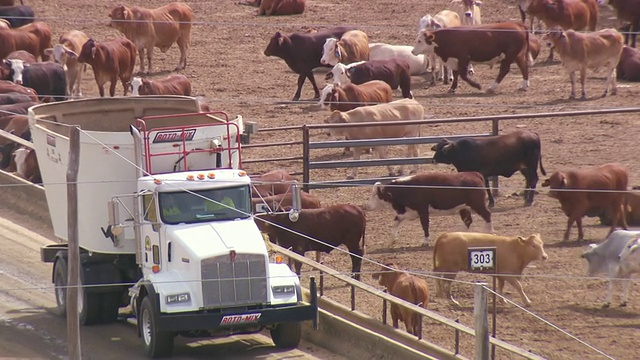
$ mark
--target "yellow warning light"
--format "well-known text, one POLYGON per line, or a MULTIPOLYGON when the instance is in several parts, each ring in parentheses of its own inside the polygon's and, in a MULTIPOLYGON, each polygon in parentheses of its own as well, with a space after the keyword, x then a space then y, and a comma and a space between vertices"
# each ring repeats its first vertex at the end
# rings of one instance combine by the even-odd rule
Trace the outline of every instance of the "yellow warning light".
POLYGON ((278 255, 275 257, 275 261, 277 264, 281 264, 282 262, 282 256, 278 255))
POLYGON ((248 174, 244 171, 242 170, 238 172, 238 175, 241 177, 243 177, 247 175, 248 174))
POLYGON ((154 179, 154 183, 157 185, 159 185, 163 182, 159 179, 154 179))
POLYGON ((197 177, 199 180, 203 180, 205 177, 205 175, 201 173, 200 172, 197 176, 197 177))
POLYGON ((192 174, 188 174, 190 175, 187 175, 186 179, 190 181, 193 181, 194 180, 194 176, 192 174))
POLYGON ((152 271, 153 273, 157 273, 160 272, 160 266, 158 265, 153 265, 152 267, 152 271))
POLYGON ((210 179, 215 179, 215 173, 211 172, 209 173, 208 173, 207 177, 210 179))

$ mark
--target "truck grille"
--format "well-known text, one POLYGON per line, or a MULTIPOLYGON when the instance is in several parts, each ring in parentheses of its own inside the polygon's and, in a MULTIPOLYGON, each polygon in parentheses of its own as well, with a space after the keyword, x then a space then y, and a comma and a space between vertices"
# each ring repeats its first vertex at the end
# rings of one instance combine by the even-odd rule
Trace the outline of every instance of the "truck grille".
POLYGON ((201 272, 204 308, 232 305, 237 306, 266 303, 267 295, 266 262, 264 256, 257 254, 237 254, 233 263, 229 255, 218 256, 202 260, 201 265, 201 272))

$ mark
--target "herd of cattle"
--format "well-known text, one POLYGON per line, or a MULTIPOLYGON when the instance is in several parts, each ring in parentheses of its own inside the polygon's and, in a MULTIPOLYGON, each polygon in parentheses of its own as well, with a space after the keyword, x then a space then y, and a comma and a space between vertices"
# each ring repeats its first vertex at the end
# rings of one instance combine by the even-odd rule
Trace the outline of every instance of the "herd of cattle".
MULTIPOLYGON (((367 33, 355 27, 344 26, 289 34, 274 33, 263 54, 283 59, 298 78, 293 100, 299 100, 305 80, 309 80, 319 103, 333 112, 325 121, 330 124, 424 119, 424 107, 412 97, 411 77, 432 73, 432 81, 451 82, 450 93, 456 92, 459 78, 480 90, 472 64, 499 64, 499 74, 486 91, 494 92, 515 62, 522 75, 521 91, 528 90, 530 68, 543 42, 558 53, 571 79, 571 98, 575 98, 575 71, 580 71, 581 98, 587 98, 584 87, 587 69, 605 68, 607 77, 603 95, 616 92, 616 78, 640 82, 640 51, 635 48, 635 35, 625 37, 615 29, 596 30, 599 9, 596 0, 517 0, 523 23, 481 24, 480 0, 453 0, 460 11, 447 10, 421 18, 414 46, 370 43, 367 33), (524 24, 527 14, 544 22, 550 31, 538 40, 524 24), (321 91, 317 85, 312 70, 331 66, 324 79, 330 82, 321 91), (401 89, 402 99, 393 101, 393 90, 401 89)), ((430 241, 428 216, 435 211, 458 213, 467 228, 471 227, 473 211, 484 220, 487 233, 444 233, 434 242, 434 271, 445 275, 438 282, 438 293, 456 303, 449 289, 456 272, 468 269, 467 247, 495 245, 498 249, 498 289, 501 293, 506 281, 518 290, 525 305, 531 303, 521 287, 520 276, 529 262, 548 258, 539 235, 509 238, 492 234, 491 209, 496 204, 488 185, 489 176, 510 176, 519 171, 525 178, 525 207, 533 204, 539 168, 544 176, 540 138, 535 132, 520 130, 503 135, 441 142, 432 147, 434 162, 453 165, 459 173, 421 173, 374 185, 367 207, 345 204, 322 207, 317 196, 302 193, 303 209, 295 222, 278 212, 260 214, 258 224, 271 240, 300 254, 310 251, 328 252, 342 244, 350 251, 353 274, 358 278, 365 249, 366 211, 389 207, 395 211, 392 240, 402 220, 420 219, 426 243, 430 241)), ((105 96, 104 86, 110 82, 109 95, 114 97, 118 80, 122 83, 124 95, 192 95, 189 79, 179 73, 156 79, 133 77, 138 58, 140 74, 153 72, 153 51, 156 46, 165 53, 175 42, 181 52, 176 71, 186 67, 194 14, 187 4, 176 2, 154 9, 121 5, 112 9, 109 24, 125 36, 104 42, 74 29, 61 35, 57 44, 52 44, 52 31, 46 23, 37 20, 31 7, 0 0, 0 41, 4 44, 0 50, 0 129, 29 140, 26 110, 40 101, 55 101, 82 96, 81 81, 87 63, 92 67, 100 96, 105 96)), ((640 267, 640 232, 614 231, 640 218, 640 199, 628 192, 628 171, 620 164, 606 164, 585 169, 570 169, 556 172, 543 182, 569 219, 563 240, 568 240, 574 221, 578 228, 578 239, 583 239, 582 217, 597 216, 611 224, 608 240, 585 251, 590 275, 606 271, 611 278, 627 278, 640 267)), ((416 304, 428 305, 427 283, 388 264, 374 277, 393 294, 416 304)), ((254 203, 265 202, 277 210, 290 200, 288 181, 294 180, 286 171, 276 170, 255 179, 254 203)), ((2 167, 36 183, 40 181, 33 151, 1 139, 2 167)), ((333 134, 354 140, 419 136, 419 125, 337 127, 333 134)), ((599 5, 610 5, 628 31, 637 32, 640 28, 640 0, 598 0, 599 5)), ((305 0, 259 0, 246 2, 259 8, 258 15, 286 15, 303 13, 305 0)), ((397 307, 392 307, 393 326, 404 320, 410 333, 416 333, 415 322, 397 307)), ((409 145, 406 156, 418 157, 417 146, 409 145)), ((379 157, 385 157, 384 147, 374 147, 379 157)), ((364 149, 354 148, 353 153, 356 160, 364 149)), ((623 304, 629 291, 627 280, 623 304)), ((606 305, 612 301, 610 288, 606 305)), ((357 177, 356 167, 349 177, 357 177)))

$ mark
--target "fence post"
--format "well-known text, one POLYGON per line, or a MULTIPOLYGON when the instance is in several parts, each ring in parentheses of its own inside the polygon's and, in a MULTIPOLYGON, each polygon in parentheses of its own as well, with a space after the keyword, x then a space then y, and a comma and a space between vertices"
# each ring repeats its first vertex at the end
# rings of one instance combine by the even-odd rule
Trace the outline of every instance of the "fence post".
MULTIPOLYGON (((494 176, 491 180, 492 192, 493 196, 496 197, 499 195, 499 181, 498 176, 494 176)), ((492 122, 492 135, 496 136, 497 135, 499 134, 499 120, 497 119, 493 119, 492 122)))
POLYGON ((305 124, 302 125, 303 149, 303 191, 309 192, 310 172, 309 166, 310 158, 310 154, 309 143, 310 139, 308 126, 305 124))
POLYGON ((488 316, 487 297, 487 291, 484 283, 477 283, 474 287, 474 312, 475 334, 475 347, 474 360, 488 360, 490 347, 489 336, 488 316))

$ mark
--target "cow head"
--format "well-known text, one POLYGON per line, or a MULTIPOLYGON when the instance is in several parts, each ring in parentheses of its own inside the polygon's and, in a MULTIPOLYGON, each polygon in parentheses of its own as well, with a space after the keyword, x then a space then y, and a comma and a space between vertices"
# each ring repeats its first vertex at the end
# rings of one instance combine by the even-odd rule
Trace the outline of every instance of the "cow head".
POLYGON ((335 65, 340 62, 341 56, 341 51, 338 45, 338 39, 334 38, 326 38, 323 48, 323 54, 319 62, 324 65, 335 65))
POLYGON ((545 179, 541 185, 543 187, 549 187, 550 189, 548 196, 554 198, 558 198, 558 191, 553 191, 559 189, 563 189, 569 186, 568 180, 565 174, 561 172, 555 172, 547 179, 545 179))
POLYGON ((132 20, 133 18, 132 14, 130 9, 124 5, 119 5, 112 9, 111 13, 109 14, 110 22, 106 25, 112 27, 116 27, 119 23, 123 23, 132 20))
POLYGON ((73 58, 77 58, 77 54, 72 50, 61 44, 57 44, 52 48, 48 48, 44 50, 45 54, 52 58, 53 58, 54 62, 61 64, 66 72, 67 70, 67 63, 68 59, 73 58))
POLYGON ((367 210, 371 210, 388 209, 392 208, 391 199, 392 201, 392 196, 390 192, 386 191, 385 186, 381 182, 377 182, 373 185, 370 198, 367 204, 363 208, 367 210))
POLYGON ((523 248, 523 253, 519 254, 529 261, 540 260, 547 260, 548 256, 544 249, 544 244, 539 234, 533 234, 526 238, 519 236, 518 238, 518 242, 523 248))
POLYGON ((327 84, 323 89, 321 93, 320 99, 318 103, 323 109, 329 109, 330 104, 333 102, 337 102, 338 100, 338 95, 333 84, 327 84))
POLYGON ((412 50, 412 54, 416 56, 423 54, 433 54, 437 45, 435 43, 435 32, 430 31, 426 30, 420 30, 417 37, 416 42, 412 50))
POLYGON ((623 249, 618 256, 619 260, 618 274, 623 276, 636 272, 640 272, 640 238, 636 237, 628 241, 623 249))
POLYGON ((16 59, 9 59, 11 60, 6 60, 4 61, 9 61, 11 70, 10 71, 10 77, 13 82, 20 85, 23 83, 23 72, 26 66, 27 68, 29 64, 25 64, 22 60, 16 59))
POLYGON ((565 40, 566 36, 566 35, 562 28, 558 27, 553 27, 546 33, 542 36, 542 39, 549 48, 557 46, 557 45, 565 40))
POLYGON ((137 96, 141 95, 139 91, 142 84, 142 78, 138 77, 133 77, 132 82, 131 80, 130 86, 131 96, 137 96))
POLYGON ((432 147, 431 150, 435 152, 433 156, 433 163, 451 164, 453 163, 453 159, 457 143, 444 139, 432 147))
POLYGON ((91 62, 95 57, 97 49, 97 44, 95 40, 91 38, 90 37, 83 45, 79 55, 78 55, 77 59, 79 63, 91 62))
POLYGON ((282 58, 286 55, 286 50, 290 44, 290 38, 286 35, 285 35, 277 31, 272 37, 269 43, 264 51, 264 56, 274 56, 282 58))
POLYGON ((442 28, 442 25, 437 21, 429 14, 427 14, 420 19, 419 24, 419 30, 433 30, 437 29, 442 28))
POLYGON ((397 267, 393 262, 388 262, 381 266, 381 268, 378 272, 374 272, 372 275, 373 279, 378 281, 378 284, 385 287, 389 291, 391 290, 394 284, 394 279, 396 275, 397 271, 397 267))

